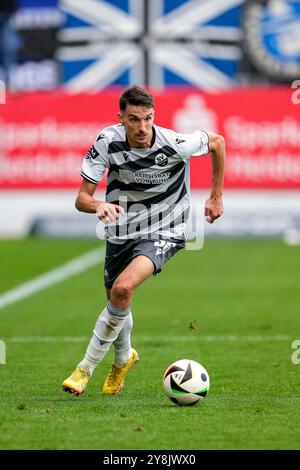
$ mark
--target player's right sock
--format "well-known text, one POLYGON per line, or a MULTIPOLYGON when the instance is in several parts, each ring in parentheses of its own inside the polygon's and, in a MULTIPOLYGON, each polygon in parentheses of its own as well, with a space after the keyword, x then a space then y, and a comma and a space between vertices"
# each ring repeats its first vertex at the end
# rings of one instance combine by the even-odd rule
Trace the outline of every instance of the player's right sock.
POLYGON ((131 310, 127 316, 122 329, 113 344, 114 346, 114 364, 118 365, 122 365, 128 362, 130 358, 132 353, 131 346, 131 332, 133 325, 133 320, 131 310))

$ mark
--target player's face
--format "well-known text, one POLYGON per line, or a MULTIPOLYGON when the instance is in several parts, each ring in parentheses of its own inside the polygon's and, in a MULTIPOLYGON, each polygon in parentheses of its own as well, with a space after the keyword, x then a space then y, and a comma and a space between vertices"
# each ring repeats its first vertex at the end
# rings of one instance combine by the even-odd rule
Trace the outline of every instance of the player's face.
POLYGON ((127 137, 129 144, 132 148, 147 148, 151 146, 151 142, 153 133, 152 128, 154 116, 154 109, 142 106, 138 106, 127 104, 125 111, 120 112, 118 115, 120 123, 124 125, 127 137))

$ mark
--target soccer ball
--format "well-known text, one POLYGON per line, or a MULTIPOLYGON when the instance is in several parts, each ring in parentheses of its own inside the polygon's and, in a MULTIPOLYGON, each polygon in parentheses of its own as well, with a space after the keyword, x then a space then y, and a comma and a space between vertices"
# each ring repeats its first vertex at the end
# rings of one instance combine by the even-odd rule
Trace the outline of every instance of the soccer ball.
POLYGON ((187 359, 183 359, 175 362, 170 365, 165 372, 163 378, 163 385, 165 394, 175 403, 179 405, 194 405, 200 400, 204 399, 208 392, 209 391, 210 383, 209 375, 204 367, 196 361, 187 359))

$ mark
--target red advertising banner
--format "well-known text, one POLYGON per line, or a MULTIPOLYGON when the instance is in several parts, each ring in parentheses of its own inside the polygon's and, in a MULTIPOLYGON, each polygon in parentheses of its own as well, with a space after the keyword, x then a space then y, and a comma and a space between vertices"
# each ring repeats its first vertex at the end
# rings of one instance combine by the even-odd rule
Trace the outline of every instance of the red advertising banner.
MULTIPOLYGON (((217 94, 204 94, 191 89, 175 89, 161 93, 154 93, 156 108, 155 124, 183 132, 192 132, 198 128, 219 133, 225 137, 227 153, 225 184, 226 188, 300 188, 300 105, 291 96, 297 91, 284 88, 241 89, 217 94)), ((59 93, 8 96, 5 106, 0 104, 0 188, 75 188, 80 184, 81 161, 101 129, 117 121, 119 90, 115 90, 92 95, 70 95, 59 93)), ((191 183, 193 188, 206 188, 211 186, 211 166, 209 157, 192 158, 191 173, 191 183)))

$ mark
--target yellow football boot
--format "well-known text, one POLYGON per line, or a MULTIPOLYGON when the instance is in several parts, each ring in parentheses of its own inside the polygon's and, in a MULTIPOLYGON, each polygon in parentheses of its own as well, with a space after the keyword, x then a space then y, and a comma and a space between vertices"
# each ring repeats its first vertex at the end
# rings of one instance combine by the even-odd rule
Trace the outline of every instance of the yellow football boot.
POLYGON ((87 372, 82 368, 76 368, 74 372, 71 375, 71 376, 66 379, 62 384, 64 391, 71 393, 77 396, 78 396, 84 392, 86 388, 89 378, 89 376, 87 372))
POLYGON ((137 351, 131 348, 132 353, 130 358, 128 362, 122 366, 118 366, 113 364, 111 369, 104 383, 103 388, 103 395, 115 395, 120 392, 124 384, 125 377, 128 371, 139 359, 137 351))

